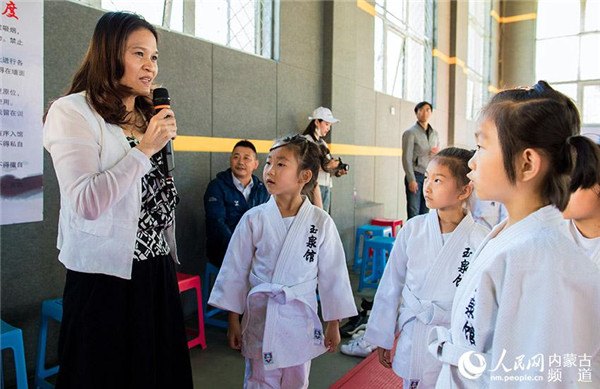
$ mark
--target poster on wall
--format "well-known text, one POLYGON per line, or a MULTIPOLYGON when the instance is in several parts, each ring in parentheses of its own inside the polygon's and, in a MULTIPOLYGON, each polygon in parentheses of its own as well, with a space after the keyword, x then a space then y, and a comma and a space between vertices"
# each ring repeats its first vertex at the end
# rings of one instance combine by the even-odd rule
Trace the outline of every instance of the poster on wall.
POLYGON ((43 166, 42 129, 43 101, 43 0, 0 0, 0 75, 1 79, 0 92, 0 221, 1 225, 39 221, 43 220, 43 188, 42 184, 43 166))

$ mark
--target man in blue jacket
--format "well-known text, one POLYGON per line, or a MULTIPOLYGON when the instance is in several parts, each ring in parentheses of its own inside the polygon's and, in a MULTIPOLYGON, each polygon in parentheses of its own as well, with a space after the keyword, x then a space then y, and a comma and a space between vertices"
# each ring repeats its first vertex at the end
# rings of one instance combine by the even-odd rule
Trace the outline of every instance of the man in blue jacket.
POLYGON ((209 183, 204 196, 206 220, 207 254, 209 260, 213 265, 220 267, 233 232, 243 214, 252 207, 259 205, 268 201, 269 195, 265 186, 252 172, 258 168, 259 163, 255 147, 249 140, 241 140, 235 146, 230 157, 230 168, 217 174, 216 178, 209 183))

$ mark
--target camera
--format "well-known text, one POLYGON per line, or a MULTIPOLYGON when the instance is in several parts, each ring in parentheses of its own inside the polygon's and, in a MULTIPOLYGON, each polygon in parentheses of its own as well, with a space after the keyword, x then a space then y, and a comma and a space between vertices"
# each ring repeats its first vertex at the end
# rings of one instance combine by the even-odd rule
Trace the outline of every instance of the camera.
POLYGON ((338 158, 339 162, 338 166, 335 168, 334 169, 332 173, 336 176, 338 177, 341 176, 342 172, 343 171, 348 172, 350 167, 349 168, 349 164, 343 163, 341 158, 338 158))

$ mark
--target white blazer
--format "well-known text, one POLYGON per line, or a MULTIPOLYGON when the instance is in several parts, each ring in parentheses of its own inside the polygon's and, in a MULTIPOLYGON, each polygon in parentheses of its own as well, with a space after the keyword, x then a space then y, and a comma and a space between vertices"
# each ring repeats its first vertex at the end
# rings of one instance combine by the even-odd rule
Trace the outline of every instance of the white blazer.
MULTIPOLYGON (((59 184, 61 201, 57 246, 60 251, 59 260, 70 270, 88 273, 100 273, 130 279, 134 255, 136 236, 141 209, 141 179, 151 168, 150 160, 139 149, 131 148, 120 126, 107 123, 87 102, 86 96, 83 92, 63 97, 55 101, 49 110, 44 127, 44 146, 51 155, 59 184)), ((174 259, 177 260, 173 225, 165 233, 174 259)))

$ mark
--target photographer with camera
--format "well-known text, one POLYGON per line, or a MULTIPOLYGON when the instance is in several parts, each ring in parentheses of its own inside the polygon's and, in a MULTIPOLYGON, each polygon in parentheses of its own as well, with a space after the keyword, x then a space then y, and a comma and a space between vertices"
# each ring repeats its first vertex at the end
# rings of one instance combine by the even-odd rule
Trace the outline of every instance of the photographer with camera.
POLYGON ((309 118, 310 122, 302 134, 317 143, 321 152, 321 167, 318 177, 318 184, 314 189, 314 191, 310 197, 314 205, 321 206, 327 212, 329 212, 331 195, 332 179, 332 175, 340 177, 348 173, 349 165, 342 162, 341 158, 332 158, 327 144, 323 138, 330 132, 332 124, 339 122, 339 119, 334 118, 330 109, 323 107, 318 107, 309 118))

